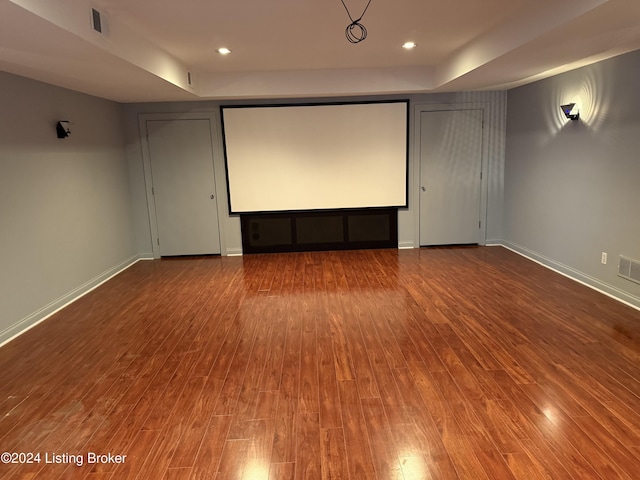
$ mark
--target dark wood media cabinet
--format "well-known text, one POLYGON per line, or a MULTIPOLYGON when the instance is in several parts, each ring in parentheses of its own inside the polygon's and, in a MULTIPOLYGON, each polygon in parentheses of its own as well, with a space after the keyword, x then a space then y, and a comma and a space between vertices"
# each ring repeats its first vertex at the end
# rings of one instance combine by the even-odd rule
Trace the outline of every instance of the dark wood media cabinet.
POLYGON ((397 208, 380 208, 325 210, 241 214, 243 253, 264 253, 333 250, 384 248, 397 248, 398 241, 397 218, 397 208))

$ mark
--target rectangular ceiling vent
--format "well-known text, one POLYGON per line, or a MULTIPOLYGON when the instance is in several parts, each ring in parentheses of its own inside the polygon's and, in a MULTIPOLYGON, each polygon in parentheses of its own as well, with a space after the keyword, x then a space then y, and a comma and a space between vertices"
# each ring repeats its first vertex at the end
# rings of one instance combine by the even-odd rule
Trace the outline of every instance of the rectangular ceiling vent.
POLYGON ((637 283, 640 283, 640 261, 629 258, 628 257, 620 256, 618 275, 624 278, 637 283))
POLYGON ((103 35, 108 35, 108 24, 107 17, 102 13, 93 7, 91 10, 91 25, 93 30, 103 35))

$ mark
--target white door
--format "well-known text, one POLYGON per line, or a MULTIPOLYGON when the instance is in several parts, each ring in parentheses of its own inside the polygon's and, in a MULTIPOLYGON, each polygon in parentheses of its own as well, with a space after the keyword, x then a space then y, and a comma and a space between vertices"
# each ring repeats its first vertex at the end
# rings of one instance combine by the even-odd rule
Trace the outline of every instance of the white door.
POLYGON ((480 244, 480 216, 483 110, 451 110, 449 111, 430 111, 421 113, 420 162, 420 246, 440 245, 480 244))
POLYGON ((147 120, 147 128, 152 180, 158 235, 157 242, 161 256, 208 254, 220 254, 220 243, 216 196, 215 192, 214 169, 210 122, 206 119, 194 119, 192 120, 147 120))

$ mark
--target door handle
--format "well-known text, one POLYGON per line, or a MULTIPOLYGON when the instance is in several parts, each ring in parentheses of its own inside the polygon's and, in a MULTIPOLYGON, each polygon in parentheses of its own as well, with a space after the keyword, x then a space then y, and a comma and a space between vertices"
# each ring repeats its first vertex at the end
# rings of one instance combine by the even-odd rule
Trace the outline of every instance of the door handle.
POLYGON ((214 199, 214 194, 211 194, 210 197, 210 199, 214 199))
POLYGON ((422 186, 421 185, 421 189, 423 192, 426 191, 426 187, 422 186))

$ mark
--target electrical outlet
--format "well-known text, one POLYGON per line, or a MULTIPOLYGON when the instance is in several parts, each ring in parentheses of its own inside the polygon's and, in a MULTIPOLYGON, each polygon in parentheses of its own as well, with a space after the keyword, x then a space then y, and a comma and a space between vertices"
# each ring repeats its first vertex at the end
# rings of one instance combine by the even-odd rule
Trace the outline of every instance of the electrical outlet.
POLYGON ((606 252, 602 252, 601 257, 601 263, 603 264, 607 264, 607 254, 606 252))

